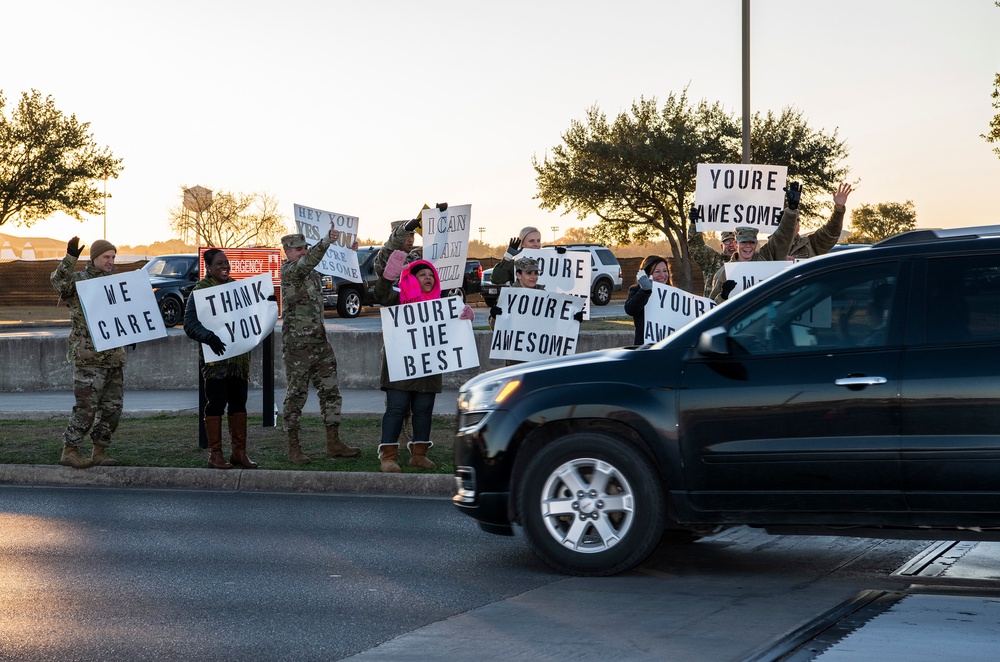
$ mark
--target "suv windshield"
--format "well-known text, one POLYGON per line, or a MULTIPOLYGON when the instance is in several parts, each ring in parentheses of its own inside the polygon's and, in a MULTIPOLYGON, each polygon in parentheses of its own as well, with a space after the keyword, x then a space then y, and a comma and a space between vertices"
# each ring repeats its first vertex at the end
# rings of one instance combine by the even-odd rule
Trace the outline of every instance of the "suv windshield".
POLYGON ((173 277, 185 276, 190 266, 190 259, 181 257, 155 257, 147 264, 145 268, 150 275, 173 277))

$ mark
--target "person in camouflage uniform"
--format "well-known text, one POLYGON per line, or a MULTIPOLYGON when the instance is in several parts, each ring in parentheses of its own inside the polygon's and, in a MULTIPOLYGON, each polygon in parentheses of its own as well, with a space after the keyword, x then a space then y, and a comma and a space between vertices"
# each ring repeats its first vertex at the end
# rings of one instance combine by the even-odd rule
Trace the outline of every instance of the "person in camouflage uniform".
POLYGON ((822 227, 811 233, 800 236, 799 232, 800 228, 796 223, 794 235, 788 254, 788 259, 802 259, 814 257, 828 253, 833 246, 840 240, 848 196, 852 191, 851 185, 843 182, 833 195, 834 209, 829 220, 822 227))
MULTIPOLYGON (((203 353, 199 351, 200 371, 204 380, 207 401, 204 412, 204 425, 210 453, 208 463, 210 468, 230 469, 236 464, 248 469, 255 469, 259 465, 247 456, 247 401, 251 363, 251 356, 249 352, 216 361, 204 362, 203 353), (222 449, 222 415, 228 407, 228 428, 231 440, 231 460, 226 462, 222 449)), ((225 353, 226 345, 218 335, 205 327, 199 320, 195 303, 191 299, 185 309, 183 330, 192 339, 209 346, 218 357, 225 353)), ((230 263, 225 253, 216 247, 204 252, 204 259, 207 275, 194 286, 193 291, 233 282, 229 275, 230 263)))
POLYGON ((359 448, 346 446, 339 437, 342 401, 338 383, 336 358, 326 334, 323 315, 324 307, 321 289, 321 275, 315 270, 331 243, 339 238, 340 233, 331 226, 329 233, 309 249, 303 234, 286 235, 281 239, 286 258, 281 267, 281 289, 283 305, 282 352, 285 368, 287 388, 283 409, 283 419, 289 445, 288 459, 297 464, 307 464, 311 459, 301 451, 299 436, 301 411, 306 401, 310 380, 316 387, 326 431, 327 443, 326 458, 353 457, 361 453, 359 448))
POLYGON ((697 207, 692 207, 689 214, 689 222, 688 249, 691 257, 701 268, 704 279, 704 296, 708 297, 711 291, 713 279, 716 273, 723 268, 725 264, 737 250, 734 231, 726 231, 721 233, 721 253, 716 251, 707 245, 701 232, 697 232, 695 224, 698 217, 697 207))
POLYGON ((105 453, 120 420, 123 406, 125 349, 121 347, 100 352, 95 349, 77 293, 76 285, 79 281, 113 274, 116 247, 103 239, 94 242, 90 252, 90 258, 84 270, 75 273, 74 268, 83 249, 78 237, 74 237, 67 243, 67 254, 50 277, 53 287, 70 310, 72 326, 68 341, 67 358, 74 367, 74 390, 75 402, 68 426, 62 437, 63 447, 60 464, 76 468, 85 468, 96 465, 108 466, 118 464, 105 453), (89 430, 93 446, 92 456, 88 458, 80 454, 78 447, 89 430))

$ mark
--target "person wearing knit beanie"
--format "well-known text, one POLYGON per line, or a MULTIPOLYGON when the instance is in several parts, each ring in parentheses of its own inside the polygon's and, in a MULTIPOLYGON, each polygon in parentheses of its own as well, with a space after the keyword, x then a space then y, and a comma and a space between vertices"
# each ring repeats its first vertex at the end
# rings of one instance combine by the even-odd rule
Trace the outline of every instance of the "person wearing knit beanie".
POLYGON ((102 239, 98 239, 91 244, 90 255, 91 262, 107 251, 114 251, 117 253, 116 247, 109 241, 102 239))

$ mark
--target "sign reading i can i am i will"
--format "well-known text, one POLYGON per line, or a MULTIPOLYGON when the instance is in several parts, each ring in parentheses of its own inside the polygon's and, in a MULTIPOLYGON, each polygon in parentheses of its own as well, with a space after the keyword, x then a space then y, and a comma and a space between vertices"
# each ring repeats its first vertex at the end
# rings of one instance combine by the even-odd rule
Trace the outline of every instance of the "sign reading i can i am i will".
POLYGON ((352 250, 353 244, 357 241, 360 218, 344 214, 317 209, 294 203, 294 219, 298 233, 302 233, 310 247, 314 245, 327 235, 331 227, 341 233, 338 239, 330 245, 325 255, 315 269, 321 273, 338 277, 351 282, 362 283, 362 278, 358 262, 356 250, 352 250))
POLYGON ((479 366, 479 358, 471 321, 459 319, 465 305, 459 297, 447 297, 391 306, 381 308, 381 321, 389 379, 394 382, 413 379, 471 368, 479 366))
POLYGON ((195 304, 199 322, 207 329, 215 333, 226 345, 225 353, 218 355, 206 344, 201 344, 205 362, 216 362, 251 351, 273 330, 278 317, 278 307, 276 302, 267 299, 275 293, 270 274, 259 274, 254 276, 215 286, 192 291, 189 305, 195 304))
POLYGON ((78 281, 76 289, 95 348, 101 351, 165 337, 167 333, 146 271, 141 270, 78 281))
POLYGON ((784 189, 787 177, 787 166, 739 164, 698 164, 695 197, 698 219, 696 223, 696 231, 732 231, 737 227, 744 226, 757 228, 762 235, 772 234, 778 225, 784 202, 784 189))
POLYGON ((438 272, 442 292, 463 286, 471 223, 471 204, 449 206, 444 212, 434 208, 424 209, 421 213, 421 232, 423 244, 422 254, 424 259, 432 263, 438 272))

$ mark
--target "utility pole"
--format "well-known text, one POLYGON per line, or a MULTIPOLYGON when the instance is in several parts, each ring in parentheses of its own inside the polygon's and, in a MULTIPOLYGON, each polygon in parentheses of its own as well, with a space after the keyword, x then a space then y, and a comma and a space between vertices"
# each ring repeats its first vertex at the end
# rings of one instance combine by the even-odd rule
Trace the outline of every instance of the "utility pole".
POLYGON ((742 129, 742 164, 751 164, 750 131, 750 0, 742 0, 742 112, 743 116, 742 129))
POLYGON ((559 226, 551 226, 551 228, 550 228, 553 232, 553 242, 557 241, 556 240, 556 234, 559 230, 559 226))

